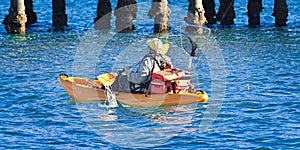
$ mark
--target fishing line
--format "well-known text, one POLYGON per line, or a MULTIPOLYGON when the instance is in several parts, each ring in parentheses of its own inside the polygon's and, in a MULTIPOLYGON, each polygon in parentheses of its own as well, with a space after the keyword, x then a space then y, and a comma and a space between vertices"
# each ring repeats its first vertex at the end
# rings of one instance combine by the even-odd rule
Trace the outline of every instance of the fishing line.
MULTIPOLYGON (((231 5, 233 5, 234 0, 232 0, 230 3, 230 4, 223 15, 222 16, 220 20, 221 23, 225 17, 225 16, 228 12, 231 5)), ((221 5, 221 4, 220 3, 220 5, 221 5)))

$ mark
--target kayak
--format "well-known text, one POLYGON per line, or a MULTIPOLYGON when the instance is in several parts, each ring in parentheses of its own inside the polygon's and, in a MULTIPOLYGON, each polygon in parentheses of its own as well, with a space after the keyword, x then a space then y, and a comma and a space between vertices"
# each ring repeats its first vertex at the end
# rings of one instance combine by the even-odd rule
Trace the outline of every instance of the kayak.
MULTIPOLYGON (((139 94, 123 92, 113 92, 115 96, 117 101, 122 104, 134 107, 138 107, 145 108, 165 106, 174 105, 183 105, 196 103, 203 102, 208 102, 208 95, 203 91, 201 90, 196 92, 181 92, 173 94, 174 93, 152 94, 139 94)), ((71 98, 80 103, 86 103, 96 101, 104 101, 107 99, 106 92, 105 88, 103 88, 104 83, 99 80, 93 79, 95 80, 90 80, 85 78, 75 77, 70 77, 65 74, 61 74, 58 78, 61 85, 71 98)))

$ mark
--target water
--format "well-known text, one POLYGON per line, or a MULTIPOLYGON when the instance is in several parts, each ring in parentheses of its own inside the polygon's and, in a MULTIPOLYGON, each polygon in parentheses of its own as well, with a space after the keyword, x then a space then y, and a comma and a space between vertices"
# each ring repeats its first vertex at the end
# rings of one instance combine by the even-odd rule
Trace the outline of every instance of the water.
MULTIPOLYGON (((26 35, 7 35, 4 26, 0 26, 0 71, 1 82, 0 91, 1 108, 0 117, 0 149, 112 149, 148 147, 172 149, 179 148, 190 149, 194 148, 253 149, 299 149, 300 141, 299 99, 300 55, 300 34, 298 10, 299 2, 288 0, 289 10, 288 26, 281 28, 274 26, 274 18, 271 17, 273 1, 264 1, 264 9, 261 15, 261 26, 256 28, 247 28, 246 4, 239 1, 234 4, 237 12, 236 25, 229 28, 224 28, 217 26, 210 28, 213 36, 193 70, 198 74, 200 82, 197 86, 207 91, 211 98, 209 104, 203 104, 157 109, 140 109, 128 107, 121 107, 114 109, 99 108, 97 103, 73 105, 69 97, 59 84, 57 77, 62 73, 81 75, 85 77, 95 77, 95 75, 120 68, 120 64, 137 59, 142 55, 143 50, 133 45, 152 36, 152 20, 138 15, 137 30, 131 34, 115 34, 113 30, 109 33, 114 36, 110 41, 113 46, 107 47, 99 55, 85 52, 98 47, 82 42, 86 37, 94 36, 88 42, 95 42, 103 40, 102 34, 88 35, 93 25, 97 1, 74 1, 68 0, 67 13, 69 17, 69 25, 65 32, 56 32, 51 29, 51 1, 35 1, 35 11, 38 15, 38 22, 28 28, 26 35), (128 56, 127 50, 133 50, 136 55, 128 56), (222 100, 222 85, 226 88, 222 100), (78 48, 86 57, 80 57, 78 48), (116 51, 125 49, 120 56, 116 51), (226 79, 221 75, 225 70, 226 79), (221 56, 212 56, 221 52, 221 56), (81 64, 85 64, 80 68, 76 66, 81 64), (83 3, 86 7, 82 8, 83 3)), ((184 56, 184 52, 177 50, 169 53, 176 65, 184 68, 184 61, 176 60, 184 56)), ((187 3, 183 1, 170 1, 173 9, 180 10, 187 8, 187 3)), ((1 1, 1 21, 8 12, 9 1, 1 1)), ((178 14, 174 10, 173 15, 178 17, 172 17, 171 23, 178 24, 186 13, 178 14)), ((178 34, 178 28, 171 30, 170 39, 175 39, 178 34)), ((138 8, 141 14, 147 12, 147 4, 138 8)), ((114 8, 117 2, 113 2, 114 8)))

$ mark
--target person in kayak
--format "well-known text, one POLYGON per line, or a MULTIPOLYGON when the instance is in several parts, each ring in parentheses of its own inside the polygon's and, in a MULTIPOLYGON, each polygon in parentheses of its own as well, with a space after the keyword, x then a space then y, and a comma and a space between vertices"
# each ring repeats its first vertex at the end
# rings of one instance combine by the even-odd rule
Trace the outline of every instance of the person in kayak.
MULTIPOLYGON (((125 88, 129 86, 129 91, 125 89, 126 90, 122 92, 141 93, 148 93, 149 89, 149 85, 151 80, 151 74, 154 72, 160 71, 166 69, 172 68, 172 66, 171 59, 167 56, 165 55, 169 47, 169 44, 163 44, 163 43, 160 39, 156 38, 152 39, 151 39, 146 42, 148 46, 149 51, 138 64, 137 69, 136 71, 132 71, 129 67, 124 67, 123 71, 126 72, 127 81, 130 85, 124 85, 125 80, 124 82, 124 78, 123 76, 123 81, 115 82, 117 83, 123 82, 123 83, 121 83, 123 88, 125 87, 125 88)), ((123 91, 121 90, 120 89, 120 84, 118 87, 119 91, 123 91)), ((119 80, 121 79, 116 79, 119 80)))

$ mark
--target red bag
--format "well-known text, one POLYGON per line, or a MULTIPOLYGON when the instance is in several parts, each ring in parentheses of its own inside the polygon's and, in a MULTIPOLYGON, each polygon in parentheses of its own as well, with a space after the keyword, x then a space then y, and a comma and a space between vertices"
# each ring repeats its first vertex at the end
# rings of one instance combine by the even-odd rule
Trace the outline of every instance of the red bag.
POLYGON ((170 69, 166 69, 158 72, 152 73, 152 75, 150 85, 151 93, 156 94, 164 94, 169 92, 173 90, 173 89, 175 90, 173 86, 172 88, 172 83, 176 84, 175 83, 175 81, 179 79, 177 74, 174 70, 170 69))

